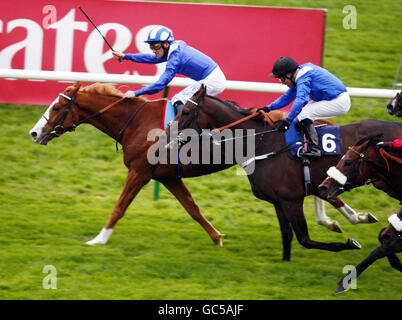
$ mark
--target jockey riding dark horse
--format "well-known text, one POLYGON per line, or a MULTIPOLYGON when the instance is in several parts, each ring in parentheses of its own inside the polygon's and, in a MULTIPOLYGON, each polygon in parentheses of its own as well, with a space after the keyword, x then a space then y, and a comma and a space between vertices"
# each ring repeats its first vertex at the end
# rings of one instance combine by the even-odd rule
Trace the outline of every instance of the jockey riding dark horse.
POLYGON ((325 69, 310 63, 306 63, 299 66, 297 62, 291 57, 281 57, 274 64, 270 77, 278 78, 281 82, 289 87, 286 93, 272 103, 258 110, 267 112, 285 107, 295 100, 290 112, 287 117, 278 128, 278 132, 284 132, 288 130, 293 120, 297 121, 297 125, 303 130, 311 150, 303 150, 300 156, 309 157, 321 157, 321 150, 319 144, 319 139, 313 121, 319 119, 326 119, 342 115, 349 111, 351 104, 350 97, 342 81, 325 69))

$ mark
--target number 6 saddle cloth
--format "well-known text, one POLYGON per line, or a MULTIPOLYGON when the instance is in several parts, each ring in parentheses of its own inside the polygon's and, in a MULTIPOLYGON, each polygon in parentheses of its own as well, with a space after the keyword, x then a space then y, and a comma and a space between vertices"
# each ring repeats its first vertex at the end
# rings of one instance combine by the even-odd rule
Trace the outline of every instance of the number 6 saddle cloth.
MULTIPOLYGON (((316 126, 321 150, 323 156, 332 155, 340 155, 340 125, 327 125, 325 124, 323 125, 316 126)), ((291 123, 289 129, 285 133, 286 146, 290 146, 294 145, 297 146, 289 151, 290 156, 294 158, 298 156, 303 147, 303 138, 300 132, 295 127, 296 122, 295 121, 291 123)))

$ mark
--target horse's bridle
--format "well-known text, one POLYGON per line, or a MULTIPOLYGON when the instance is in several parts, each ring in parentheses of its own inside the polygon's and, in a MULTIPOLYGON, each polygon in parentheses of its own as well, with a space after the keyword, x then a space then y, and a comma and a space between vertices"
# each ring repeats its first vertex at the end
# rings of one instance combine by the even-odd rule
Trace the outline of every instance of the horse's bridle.
MULTIPOLYGON (((187 122, 188 124, 192 124, 196 119, 197 121, 197 123, 198 129, 202 130, 200 123, 199 116, 199 112, 202 108, 202 101, 199 103, 198 103, 194 101, 190 98, 186 100, 196 106, 196 108, 192 118, 187 122)), ((186 127, 188 127, 188 126, 186 123, 186 127)))
POLYGON ((48 120, 45 115, 42 116, 52 128, 54 130, 50 132, 48 133, 51 134, 55 137, 59 137, 60 136, 64 133, 68 131, 74 131, 77 125, 75 122, 75 112, 74 108, 75 104, 75 96, 71 97, 68 96, 63 93, 60 93, 59 96, 69 101, 67 106, 64 111, 63 114, 56 123, 51 122, 49 118, 48 120), (67 117, 70 112, 71 109, 72 115, 73 125, 67 128, 64 128, 64 123, 67 117))
MULTIPOLYGON (((354 168, 358 168, 360 176, 362 173, 363 160, 370 164, 378 171, 384 171, 389 172, 386 167, 382 167, 369 158, 367 158, 367 154, 363 151, 363 152, 357 151, 353 146, 347 148, 358 156, 357 163, 348 169, 349 172, 353 171, 354 168)), ((329 174, 329 176, 339 183, 339 190, 349 191, 358 186, 350 182, 349 174, 344 174, 334 167, 330 167, 335 171, 335 170, 343 176, 347 180, 343 183, 332 174, 329 174)), ((368 185, 376 180, 371 179, 367 179, 364 184, 368 185)), ((383 175, 381 174, 382 180, 388 183, 388 179, 383 175)))
MULTIPOLYGON (((60 93, 59 96, 64 98, 69 101, 68 105, 67 105, 61 118, 56 122, 58 123, 53 123, 43 115, 43 116, 47 122, 54 130, 48 133, 52 134, 56 137, 60 137, 63 133, 74 131, 80 124, 88 122, 89 120, 98 116, 107 110, 118 104, 120 102, 126 98, 123 97, 100 110, 77 122, 76 123, 76 119, 74 107, 76 104, 76 99, 75 95, 71 97, 64 94, 65 93, 60 93), (72 114, 72 118, 73 124, 69 127, 64 128, 64 123, 67 117, 70 112, 71 109, 72 114)), ((118 150, 117 144, 120 140, 124 132, 128 126, 140 110, 146 105, 147 101, 144 101, 134 112, 120 131, 116 138, 114 138, 116 141, 116 150, 118 150)), ((112 130, 108 129, 113 135, 112 130)))
POLYGON ((390 102, 387 106, 387 110, 390 115, 396 114, 395 113, 398 108, 399 109, 402 111, 402 106, 401 95, 402 97, 401 93, 398 92, 397 94, 390 102), (392 105, 392 101, 393 103, 395 100, 395 105, 392 105))

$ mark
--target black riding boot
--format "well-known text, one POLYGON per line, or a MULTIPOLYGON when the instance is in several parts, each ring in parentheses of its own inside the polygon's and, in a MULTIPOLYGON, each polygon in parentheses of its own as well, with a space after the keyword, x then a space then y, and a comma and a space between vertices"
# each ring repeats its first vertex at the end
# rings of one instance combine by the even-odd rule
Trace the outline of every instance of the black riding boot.
POLYGON ((184 105, 182 101, 179 100, 174 103, 174 107, 176 110, 176 114, 178 114, 180 112, 184 105))
POLYGON ((321 157, 321 150, 319 146, 319 141, 317 132, 313 124, 312 120, 308 119, 305 119, 300 122, 303 131, 306 137, 309 147, 310 151, 302 152, 301 151, 300 156, 309 157, 321 157))

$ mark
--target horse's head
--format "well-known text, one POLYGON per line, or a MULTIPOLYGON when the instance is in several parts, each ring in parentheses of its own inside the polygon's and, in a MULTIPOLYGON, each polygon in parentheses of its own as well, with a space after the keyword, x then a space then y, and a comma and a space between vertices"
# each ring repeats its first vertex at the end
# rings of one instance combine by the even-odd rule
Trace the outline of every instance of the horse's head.
POLYGON ((392 115, 396 115, 398 117, 402 117, 402 90, 399 94, 398 92, 397 94, 394 98, 389 101, 387 105, 387 109, 388 113, 392 115))
POLYGON ((181 113, 178 118, 178 127, 179 131, 189 128, 196 130, 199 133, 201 133, 202 129, 214 128, 214 119, 208 115, 208 113, 204 112, 208 106, 205 107, 205 99, 207 90, 205 85, 201 85, 200 89, 192 96, 192 98, 187 100, 182 109, 181 113))
MULTIPOLYGON (((195 130, 199 134, 201 134, 203 129, 214 128, 214 123, 213 118, 208 115, 204 110, 205 106, 206 86, 201 85, 200 89, 189 99, 185 103, 181 111, 178 115, 175 120, 177 124, 177 137, 176 137, 168 143, 167 148, 172 149, 175 144, 177 143, 179 147, 188 140, 188 135, 184 133, 184 130, 189 129, 195 130)), ((168 136, 171 136, 173 133, 173 127, 169 125, 168 132, 168 136)))
POLYGON ((376 153, 375 142, 379 141, 379 137, 383 134, 377 134, 366 137, 357 142, 355 146, 349 148, 335 167, 331 167, 327 172, 328 177, 320 184, 318 188, 320 196, 324 198, 334 199, 337 196, 345 191, 349 191, 354 188, 364 185, 370 177, 372 166, 368 163, 372 163, 376 153))
POLYGON ((58 137, 65 132, 74 130, 75 124, 78 119, 77 111, 75 110, 76 104, 76 95, 81 85, 78 81, 72 86, 67 87, 64 92, 59 94, 57 98, 53 102, 35 125, 29 132, 34 142, 45 145, 55 137, 58 137))

